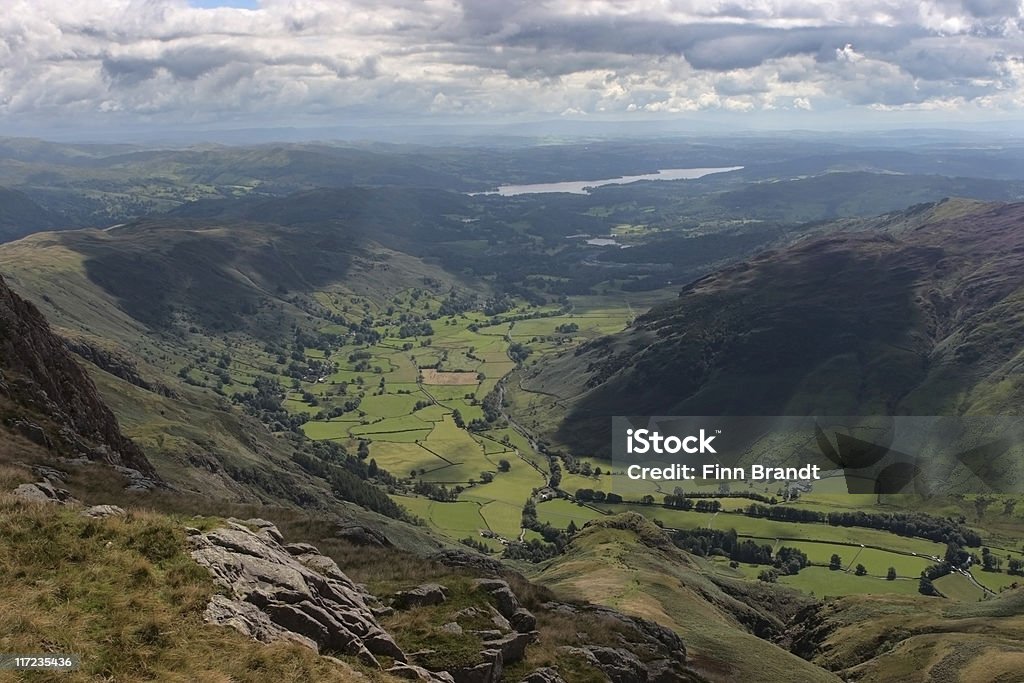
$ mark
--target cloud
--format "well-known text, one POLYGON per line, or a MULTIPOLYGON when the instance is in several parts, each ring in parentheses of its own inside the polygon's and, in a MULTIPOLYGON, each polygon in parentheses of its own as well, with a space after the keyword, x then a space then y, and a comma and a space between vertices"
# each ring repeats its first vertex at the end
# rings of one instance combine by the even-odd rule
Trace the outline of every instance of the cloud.
POLYGON ((260 0, 255 9, 197 7, 184 0, 13 0, 0 18, 0 122, 75 120, 114 125, 122 121, 209 123, 226 120, 261 123, 376 117, 639 114, 705 111, 755 112, 784 110, 809 117, 864 107, 874 110, 1019 111, 1023 102, 1024 3, 1017 0, 867 0, 855 3, 801 0, 504 0, 260 0))

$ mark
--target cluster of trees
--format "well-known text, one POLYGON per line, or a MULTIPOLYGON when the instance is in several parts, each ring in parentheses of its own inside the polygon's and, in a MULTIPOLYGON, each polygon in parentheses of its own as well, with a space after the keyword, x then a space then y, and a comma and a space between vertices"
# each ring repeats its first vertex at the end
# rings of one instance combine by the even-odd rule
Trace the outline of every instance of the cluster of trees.
POLYGON ((499 389, 496 387, 486 395, 481 405, 483 415, 483 419, 477 418, 473 419, 468 425, 468 429, 472 431, 485 431, 499 426, 503 420, 501 412, 501 399, 499 389))
POLYGON ((943 543, 952 543, 958 546, 976 547, 981 545, 981 538, 978 533, 964 525, 962 520, 935 517, 924 513, 912 512, 871 513, 860 511, 845 512, 841 511, 826 512, 787 507, 752 504, 745 509, 745 514, 752 517, 761 517, 781 521, 826 523, 833 526, 873 528, 908 537, 917 537, 943 543))
POLYGON ((435 333, 429 322, 409 322, 401 325, 398 330, 398 337, 403 338, 422 336, 430 336, 435 333))
POLYGON ((478 540, 471 537, 466 537, 459 540, 461 544, 466 546, 483 554, 491 554, 492 552, 491 548, 481 541, 478 540))
POLYGON ((449 489, 443 484, 437 484, 420 480, 415 482, 412 488, 413 493, 424 496, 432 500, 442 502, 455 502, 462 490, 460 487, 449 489))
POLYGON ((669 494, 664 497, 664 506, 668 508, 686 510, 694 510, 698 512, 705 512, 716 513, 722 510, 722 505, 719 500, 711 499, 700 499, 696 501, 689 497, 675 494, 669 494))
POLYGON ((508 355, 516 364, 522 364, 529 356, 532 352, 530 348, 519 342, 513 342, 509 348, 508 355))
POLYGON ((556 556, 562 552, 575 531, 575 525, 570 522, 570 530, 561 530, 547 523, 542 523, 537 519, 536 505, 532 499, 528 499, 523 507, 521 524, 523 528, 529 529, 537 532, 541 535, 543 540, 533 539, 527 542, 512 542, 506 546, 503 556, 509 559, 520 559, 532 562, 541 562, 556 556))
POLYGON ((234 403, 242 406, 246 413, 258 418, 271 429, 275 431, 298 431, 304 423, 308 421, 308 416, 304 413, 293 415, 283 408, 283 402, 285 395, 284 389, 276 379, 263 376, 254 379, 252 391, 236 393, 231 399, 234 403))
POLYGON ((505 546, 503 557, 507 559, 523 560, 535 563, 543 562, 559 555, 561 551, 554 544, 541 542, 539 539, 531 539, 524 542, 514 541, 505 546))
POLYGON ((737 563, 769 565, 786 575, 795 574, 810 564, 806 554, 799 549, 783 546, 773 553, 772 546, 765 544, 759 544, 749 539, 740 540, 735 530, 693 529, 673 532, 672 538, 675 545, 690 553, 706 557, 713 555, 724 556, 737 563))
POLYGON ((607 503, 614 504, 623 502, 622 496, 612 492, 605 493, 604 491, 587 488, 580 488, 575 493, 576 500, 583 502, 607 503))
POLYGON ((927 568, 921 573, 919 581, 919 593, 931 596, 941 596, 941 594, 935 587, 933 582, 937 579, 952 573, 952 566, 948 563, 944 563, 933 565, 927 568))

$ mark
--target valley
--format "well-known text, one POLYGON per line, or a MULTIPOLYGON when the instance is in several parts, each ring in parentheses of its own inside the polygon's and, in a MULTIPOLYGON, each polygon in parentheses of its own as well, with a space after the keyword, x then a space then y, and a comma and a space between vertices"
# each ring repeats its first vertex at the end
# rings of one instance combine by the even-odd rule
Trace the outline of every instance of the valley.
MULTIPOLYGON (((990 200, 1020 198, 1022 180, 914 175, 915 155, 885 160, 908 174, 848 170, 849 150, 823 160, 793 154, 780 174, 777 146, 765 139, 742 155, 736 146, 702 147, 703 163, 724 171, 694 178, 596 187, 587 193, 475 193, 494 184, 494 150, 410 152, 424 167, 450 169, 434 189, 412 175, 408 185, 365 180, 368 160, 394 174, 408 159, 393 151, 296 150, 157 153, 124 161, 135 169, 164 156, 212 170, 231 164, 237 176, 277 178, 252 191, 191 196, 128 215, 105 210, 103 226, 37 232, 0 244, 0 271, 12 289, 34 304, 87 370, 100 395, 167 488, 127 492, 74 471, 66 483, 77 496, 211 518, 210 529, 231 515, 266 516, 299 541, 315 543, 381 595, 410 588, 411 578, 378 581, 373 572, 404 557, 464 552, 476 563, 500 562, 532 586, 665 625, 684 639, 693 680, 756 680, 765 673, 805 681, 884 680, 890 661, 867 648, 833 657, 824 650, 829 637, 867 627, 849 614, 854 598, 923 608, 921 628, 941 642, 920 656, 934 657, 958 636, 935 625, 950 615, 1014 604, 1024 575, 1024 513, 1015 494, 991 492, 927 498, 898 493, 849 493, 834 475, 804 487, 797 481, 636 482, 609 458, 611 416, 634 414, 1019 414, 1021 205, 990 200), (338 525, 386 535, 369 568, 359 564, 360 550, 336 539, 338 525), (319 175, 324 157, 359 177, 332 188, 319 175), (954 189, 971 198, 944 199, 954 189)), ((670 166, 643 144, 601 150, 598 167, 611 177, 670 166), (612 162, 640 147, 651 155, 641 168, 612 162)), ((562 186, 557 177, 584 177, 578 165, 531 176, 530 165, 551 151, 537 148, 509 155, 503 177, 562 186)), ((443 581, 475 606, 466 577, 424 560, 411 577, 443 581)), ((401 613, 383 622, 415 650, 438 635, 401 613)), ((536 601, 543 634, 561 644, 565 625, 536 601)), ((970 668, 988 651, 1014 659, 1005 641, 980 637, 970 668)), ((539 647, 531 666, 570 660, 539 647)), ((892 648, 924 648, 906 634, 893 634, 892 648)), ((569 683, 604 679, 583 665, 569 683)), ((47 231, 61 215, 55 203, 38 227, 47 231)), ((469 636, 451 647, 473 659, 469 636)), ((61 195, 69 205, 81 202, 77 188, 61 195)))

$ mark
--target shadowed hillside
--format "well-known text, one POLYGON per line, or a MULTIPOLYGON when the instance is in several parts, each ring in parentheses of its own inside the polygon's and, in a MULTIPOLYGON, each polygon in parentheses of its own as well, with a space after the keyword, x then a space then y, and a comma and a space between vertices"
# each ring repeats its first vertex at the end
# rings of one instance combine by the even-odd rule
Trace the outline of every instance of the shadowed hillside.
POLYGON ((528 370, 523 382, 524 390, 555 393, 570 410, 559 425, 554 407, 544 428, 559 442, 604 453, 607 448, 611 414, 743 415, 858 414, 941 414, 1017 412, 1023 386, 1014 372, 1024 337, 1024 204, 992 205, 950 201, 884 217, 857 233, 839 233, 763 254, 687 285, 676 300, 639 317, 631 330, 589 343, 528 370))

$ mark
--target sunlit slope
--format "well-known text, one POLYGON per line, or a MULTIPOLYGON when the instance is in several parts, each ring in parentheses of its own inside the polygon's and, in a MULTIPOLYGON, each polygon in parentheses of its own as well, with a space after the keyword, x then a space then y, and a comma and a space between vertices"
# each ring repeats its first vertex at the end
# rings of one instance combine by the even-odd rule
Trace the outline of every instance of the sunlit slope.
POLYGON ((446 295, 456 282, 441 269, 410 256, 384 248, 341 225, 295 228, 256 222, 183 221, 166 219, 139 222, 102 231, 90 230, 39 234, 0 246, 0 268, 14 288, 39 306, 59 334, 70 340, 73 349, 93 364, 89 369, 129 435, 141 445, 167 480, 184 489, 242 500, 269 499, 309 505, 331 502, 331 485, 301 470, 294 462, 295 453, 309 447, 287 432, 277 436, 231 403, 231 392, 249 390, 254 379, 281 371, 275 361, 301 330, 312 336, 342 320, 358 320, 365 307, 377 311, 395 294, 427 282, 446 295), (342 301, 353 310, 346 319, 331 302, 342 301), (223 370, 231 382, 218 389, 215 370, 223 370), (224 369, 217 365, 225 356, 231 359, 224 369), (202 370, 199 359, 212 359, 202 370))
POLYGON ((1024 661, 1024 595, 1019 588, 1013 588, 983 603, 952 603, 946 600, 921 596, 857 596, 844 598, 805 612, 791 634, 794 649, 815 663, 834 671, 846 680, 877 683, 896 680, 908 682, 946 680, 977 681, 1018 680, 1024 661))
POLYGON ((703 574, 706 563, 675 548, 659 528, 634 513, 591 522, 572 542, 567 553, 548 564, 534 578, 566 594, 602 604, 664 624, 678 632, 687 645, 691 666, 709 679, 720 681, 790 681, 797 683, 840 680, 834 676, 773 644, 767 639, 783 634, 787 618, 808 601, 791 590, 768 585, 722 579, 720 585, 703 574))

